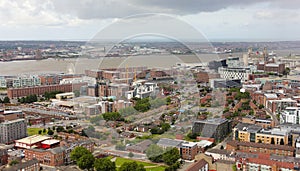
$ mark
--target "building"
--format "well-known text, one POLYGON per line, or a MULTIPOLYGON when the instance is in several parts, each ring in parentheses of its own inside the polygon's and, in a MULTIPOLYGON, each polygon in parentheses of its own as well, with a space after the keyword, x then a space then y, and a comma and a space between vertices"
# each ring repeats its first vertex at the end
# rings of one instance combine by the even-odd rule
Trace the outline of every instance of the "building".
POLYGON ((37 76, 32 76, 34 75, 27 77, 21 77, 15 78, 9 81, 12 81, 12 87, 15 88, 27 87, 40 86, 41 84, 41 79, 37 76))
POLYGON ((13 143, 14 141, 15 140, 26 137, 27 135, 27 124, 25 120, 26 119, 15 119, 17 120, 5 121, 1 123, 0 124, 0 143, 7 144, 13 143))
POLYGON ((145 153, 147 149, 152 143, 153 142, 149 140, 145 140, 141 142, 131 146, 127 146, 126 149, 128 151, 138 153, 145 153))
POLYGON ((23 97, 34 94, 39 96, 42 95, 46 92, 60 91, 65 92, 72 92, 77 90, 79 91, 81 86, 83 86, 87 84, 85 83, 81 83, 79 84, 72 84, 54 85, 48 85, 32 87, 20 88, 9 88, 7 91, 7 96, 10 98, 16 98, 23 97))
POLYGON ((18 148, 26 149, 35 148, 40 148, 42 147, 42 143, 43 141, 51 139, 52 138, 48 136, 38 135, 34 135, 24 138, 16 140, 15 141, 15 147, 18 148))
POLYGON ((263 128, 273 128, 275 126, 275 122, 271 119, 260 119, 256 118, 253 116, 245 116, 244 118, 243 116, 241 122, 243 123, 254 124, 262 127, 263 128))
POLYGON ((143 80, 140 80, 133 83, 133 90, 127 91, 125 94, 126 98, 129 99, 133 98, 134 97, 140 98, 142 99, 148 97, 152 94, 154 95, 158 93, 159 92, 159 88, 156 83, 150 83, 143 80))
POLYGON ((300 136, 299 125, 291 124, 283 124, 279 125, 276 127, 268 129, 264 129, 260 126, 251 124, 244 123, 240 123, 234 128, 233 129, 233 140, 237 140, 243 142, 251 142, 267 144, 282 145, 287 145, 295 147, 296 143, 296 139, 300 136))
POLYGON ((0 77, 0 88, 7 88, 7 82, 5 78, 4 77, 0 77))
POLYGON ((236 165, 238 170, 249 170, 270 171, 268 170, 277 171, 292 171, 299 170, 298 166, 292 163, 277 161, 272 160, 263 158, 248 158, 244 159, 241 159, 237 160, 236 165))
POLYGON ((186 171, 209 171, 208 162, 207 163, 204 159, 200 159, 202 160, 197 161, 186 169, 186 171))
POLYGON ((234 79, 234 80, 238 79, 242 81, 243 82, 245 82, 249 80, 249 75, 252 74, 252 69, 250 68, 229 68, 221 67, 218 69, 218 73, 219 73, 221 78, 228 79, 234 79))
POLYGON ((281 99, 274 99, 266 100, 266 102, 265 107, 270 110, 273 114, 278 114, 282 112, 282 111, 288 107, 296 107, 297 105, 297 101, 290 98, 283 98, 281 99))
POLYGON ((50 166, 60 166, 65 164, 64 159, 65 159, 64 156, 66 147, 55 147, 57 148, 47 149, 48 150, 42 149, 25 149, 25 159, 27 160, 31 160, 35 158, 42 164, 50 166))
POLYGON ((211 89, 212 88, 231 88, 235 87, 240 88, 242 87, 241 80, 239 79, 235 80, 227 79, 210 79, 209 81, 211 89))
POLYGON ((40 163, 37 159, 33 159, 25 162, 22 162, 4 169, 1 171, 39 171, 41 170, 40 163))
POLYGON ((280 123, 285 123, 300 124, 300 109, 297 107, 288 107, 284 109, 280 114, 280 123))
POLYGON ((217 141, 220 141, 224 139, 231 131, 231 121, 223 118, 212 118, 214 119, 210 119, 199 121, 194 121, 192 128, 192 133, 200 135, 201 137, 214 138, 216 142, 217 141))
POLYGON ((231 151, 240 151, 248 153, 254 153, 273 154, 283 156, 288 156, 293 157, 295 154, 295 148, 290 146, 282 145, 277 145, 260 143, 248 142, 237 141, 235 140, 236 141, 231 141, 227 142, 226 146, 226 150, 231 151))
POLYGON ((173 147, 171 148, 175 147, 179 149, 180 149, 181 145, 184 141, 182 140, 171 139, 165 138, 161 138, 157 143, 157 145, 163 148, 164 149, 168 148, 169 147, 173 147))
POLYGON ((3 111, 5 110, 0 110, 0 123, 5 121, 9 121, 23 118, 25 117, 23 112, 20 110, 7 110, 3 111))
POLYGON ((0 149, 0 166, 5 165, 8 163, 8 156, 9 158, 8 154, 7 149, 0 149))
POLYGON ((198 147, 197 143, 191 142, 185 142, 181 144, 180 149, 181 158, 185 160, 191 160, 195 159, 195 157, 198 153, 198 147))
POLYGON ((60 146, 60 141, 55 139, 47 139, 49 140, 42 141, 41 144, 41 148, 46 149, 54 148, 60 146))
POLYGON ((262 71, 268 73, 270 73, 283 74, 285 70, 285 64, 281 63, 272 63, 261 62, 257 63, 257 69, 258 71, 262 71))

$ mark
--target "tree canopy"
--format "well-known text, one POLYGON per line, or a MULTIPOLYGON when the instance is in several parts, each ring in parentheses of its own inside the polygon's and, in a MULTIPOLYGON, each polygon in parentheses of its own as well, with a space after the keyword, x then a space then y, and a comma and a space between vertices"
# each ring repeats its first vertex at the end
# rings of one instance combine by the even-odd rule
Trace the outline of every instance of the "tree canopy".
POLYGON ((84 170, 85 169, 89 170, 93 170, 94 162, 95 158, 94 157, 91 153, 87 153, 85 154, 78 159, 77 164, 79 168, 84 170))
POLYGON ((155 144, 151 144, 147 149, 146 151, 146 155, 150 161, 151 160, 153 162, 161 162, 162 160, 162 155, 164 152, 163 148, 155 144))
POLYGON ((165 164, 166 163, 168 165, 172 165, 176 163, 180 158, 180 154, 178 149, 176 148, 168 148, 166 152, 163 154, 162 158, 165 164))
POLYGON ((113 163, 110 159, 106 158, 102 158, 100 159, 96 159, 94 163, 94 168, 95 166, 96 171, 116 171, 116 166, 114 161, 113 163))
POLYGON ((71 153, 71 159, 77 162, 80 158, 81 157, 86 154, 90 154, 92 153, 85 148, 83 147, 76 147, 71 153))
POLYGON ((146 170, 142 164, 139 164, 139 165, 135 162, 127 162, 123 163, 119 169, 119 171, 146 171, 146 170))

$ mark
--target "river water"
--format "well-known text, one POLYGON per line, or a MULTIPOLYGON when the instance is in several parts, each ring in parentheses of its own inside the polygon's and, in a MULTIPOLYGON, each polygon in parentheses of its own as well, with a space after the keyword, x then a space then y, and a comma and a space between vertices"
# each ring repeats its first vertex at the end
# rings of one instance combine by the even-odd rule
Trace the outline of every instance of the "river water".
POLYGON ((51 58, 43 60, 30 60, 20 61, 0 62, 0 76, 15 75, 29 74, 48 73, 84 73, 84 70, 89 69, 99 69, 117 67, 146 66, 151 68, 155 67, 156 68, 166 68, 174 65, 177 63, 198 63, 210 61, 213 59, 218 59, 221 57, 216 54, 208 54, 199 56, 191 55, 152 55, 142 56, 120 57, 109 57, 94 59, 83 58, 71 59, 53 59, 51 58))
MULTIPOLYGON (((53 59, 51 58, 43 60, 12 61, 8 62, 0 62, 0 76, 15 75, 29 74, 50 73, 84 73, 84 70, 89 69, 100 69, 116 67, 146 66, 151 68, 155 67, 156 68, 162 67, 163 68, 167 68, 176 64, 177 63, 197 63, 206 62, 223 58, 229 56, 229 54, 208 54, 184 55, 156 54, 158 55, 144 55, 140 56, 120 57, 108 57, 95 59, 81 58, 73 59, 53 59)), ((298 53, 299 55, 300 50, 298 49, 295 51, 290 51, 286 50, 276 51, 277 54, 281 56, 285 56, 291 53, 298 53)), ((242 56, 242 53, 236 53, 231 56, 242 56)))

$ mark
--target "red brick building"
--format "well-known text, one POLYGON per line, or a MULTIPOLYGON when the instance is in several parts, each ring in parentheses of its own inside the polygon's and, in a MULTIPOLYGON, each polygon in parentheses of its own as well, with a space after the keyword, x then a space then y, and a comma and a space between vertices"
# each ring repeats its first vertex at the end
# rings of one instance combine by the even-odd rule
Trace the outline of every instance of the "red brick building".
POLYGON ((295 148, 290 146, 280 145, 269 144, 259 143, 249 142, 233 141, 229 141, 226 146, 226 150, 231 151, 240 151, 250 153, 255 153, 274 154, 284 156, 294 156, 295 152, 295 148))
POLYGON ((20 88, 10 88, 7 90, 7 94, 9 98, 13 98, 24 97, 26 96, 35 94, 39 96, 44 94, 46 92, 60 91, 65 92, 70 92, 78 90, 80 90, 80 86, 81 87, 87 84, 85 83, 81 83, 77 84, 71 84, 53 85, 49 85, 32 87, 20 88))
POLYGON ((42 164, 50 166, 59 166, 64 165, 64 158, 65 148, 63 147, 58 147, 51 149, 47 150, 41 149, 25 149, 25 159, 27 160, 31 160, 35 158, 42 164))
POLYGON ((0 149, 0 166, 5 165, 8 163, 8 154, 6 149, 0 149))
POLYGON ((197 144, 192 142, 187 142, 189 143, 182 143, 180 148, 181 158, 187 160, 191 160, 195 159, 195 157, 198 153, 198 148, 197 144))

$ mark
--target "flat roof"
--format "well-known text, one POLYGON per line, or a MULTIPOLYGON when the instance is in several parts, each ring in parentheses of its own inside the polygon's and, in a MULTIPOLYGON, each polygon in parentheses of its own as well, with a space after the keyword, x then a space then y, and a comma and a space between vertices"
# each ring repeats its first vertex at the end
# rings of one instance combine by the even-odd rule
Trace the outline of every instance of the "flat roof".
POLYGON ((33 135, 22 139, 16 140, 15 141, 15 142, 20 143, 29 144, 29 145, 37 143, 51 138, 51 137, 40 135, 33 135))
POLYGON ((191 142, 186 142, 182 143, 182 146, 191 147, 193 147, 197 145, 197 143, 191 142))
POLYGON ((44 141, 40 143, 44 144, 49 145, 55 144, 61 142, 59 140, 51 139, 47 140, 44 141))

